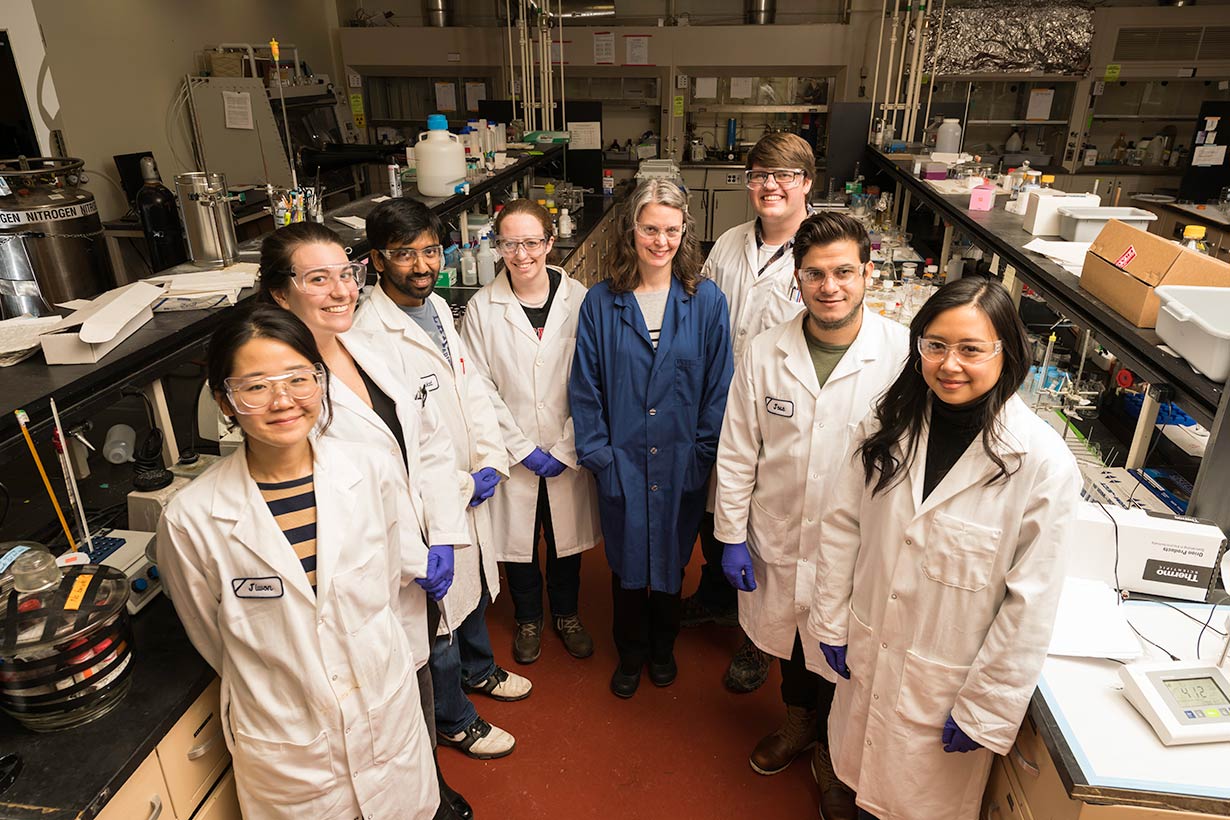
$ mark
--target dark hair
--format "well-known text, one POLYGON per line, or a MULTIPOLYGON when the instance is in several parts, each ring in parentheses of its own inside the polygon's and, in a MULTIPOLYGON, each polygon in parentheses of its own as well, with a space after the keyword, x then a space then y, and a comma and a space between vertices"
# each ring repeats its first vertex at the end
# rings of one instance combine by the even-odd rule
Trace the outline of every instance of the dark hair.
POLYGON ((393 198, 378 204, 366 217, 366 233, 370 246, 374 249, 386 249, 393 243, 405 244, 412 242, 425 232, 432 233, 440 244, 447 244, 448 232, 439 216, 420 201, 404 198, 393 198))
POLYGON ((276 305, 254 301, 226 311, 211 337, 207 352, 207 379, 212 393, 225 395, 225 379, 231 375, 237 353, 247 342, 257 338, 266 338, 284 343, 311 363, 321 365, 325 373, 322 400, 321 420, 318 429, 322 434, 332 421, 332 413, 328 395, 330 375, 311 331, 296 315, 276 305))
POLYGON ((948 283, 937 291, 922 307, 911 322, 908 358, 899 376, 877 402, 874 409, 879 428, 859 446, 867 485, 879 473, 873 492, 878 493, 888 488, 908 472, 908 467, 915 456, 922 428, 928 413, 930 390, 922 376, 918 340, 938 315, 950 309, 973 305, 989 318, 1002 343, 1002 372, 996 385, 982 397, 977 416, 983 447, 998 469, 989 484, 1014 473, 992 449, 992 444, 1002 439, 997 416, 1023 383, 1032 361, 1032 351, 1025 328, 1006 290, 997 281, 975 276, 948 283), (891 451, 904 438, 903 459, 899 461, 891 451))
POLYGON ((632 292, 639 285, 640 277, 635 234, 636 222, 642 209, 649 204, 659 204, 679 210, 683 213, 684 233, 672 262, 672 275, 679 280, 689 295, 694 295, 701 279, 702 259, 694 222, 688 209, 687 196, 679 186, 672 182, 660 179, 646 179, 641 182, 616 215, 616 237, 614 245, 614 259, 607 278, 608 288, 614 293, 632 292))
POLYGON ((814 180, 816 176, 815 155, 811 146, 801 137, 795 134, 786 132, 773 132, 760 138, 749 152, 745 164, 745 169, 750 170, 754 165, 758 164, 765 168, 801 168, 807 180, 814 180))
POLYGON ((333 244, 345 249, 345 244, 338 234, 322 224, 311 222, 300 222, 279 228, 264 238, 261 244, 259 290, 257 299, 266 303, 276 304, 272 292, 285 290, 293 277, 292 264, 293 255, 301 246, 309 244, 333 244))
POLYGON ((871 260, 871 241, 867 231, 861 222, 850 215, 832 211, 822 211, 806 218, 801 224, 794 238, 793 253, 796 270, 802 267, 804 257, 812 248, 846 240, 855 242, 858 246, 860 262, 864 265, 871 260))

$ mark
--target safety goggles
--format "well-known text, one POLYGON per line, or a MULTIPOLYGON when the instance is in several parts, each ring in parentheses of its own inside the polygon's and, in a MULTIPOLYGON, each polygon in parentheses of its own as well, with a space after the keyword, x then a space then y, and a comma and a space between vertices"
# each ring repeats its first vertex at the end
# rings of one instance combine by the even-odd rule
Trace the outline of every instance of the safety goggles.
POLYGON ((298 403, 308 402, 320 396, 325 385, 325 371, 322 364, 317 363, 310 367, 296 368, 279 375, 242 378, 234 377, 225 379, 223 384, 227 396, 236 412, 247 415, 259 414, 267 410, 280 392, 284 392, 289 398, 298 403))
POLYGON ((826 279, 831 277, 838 285, 846 285, 858 278, 861 272, 859 268, 843 267, 831 273, 816 268, 803 268, 798 271, 800 281, 805 284, 816 284, 823 283, 826 279))
POLYGON ((792 169, 781 168, 766 170, 745 170, 744 175, 747 188, 759 188, 765 185, 771 176, 779 188, 792 188, 801 183, 805 176, 803 169, 792 169))
POLYGON ((531 238, 518 240, 508 239, 498 239, 495 243, 496 249, 502 254, 508 256, 514 256, 519 248, 523 248, 528 254, 534 254, 545 248, 547 241, 545 237, 541 238, 531 238))
POLYGON ((377 252, 386 260, 400 267, 413 266, 421 257, 431 265, 443 257, 443 245, 437 244, 418 249, 407 248, 378 249, 377 252))
POLYGON ((917 343, 918 351, 924 360, 934 363, 943 363, 951 352, 961 365, 975 365, 987 362, 1001 353, 1003 344, 1001 339, 993 342, 983 341, 966 341, 949 344, 934 338, 920 337, 917 343))
POLYGON ((685 231, 684 226, 669 226, 664 228, 656 226, 636 223, 635 230, 639 235, 651 241, 655 240, 660 236, 665 236, 668 240, 673 241, 677 240, 682 236, 685 231))
POLYGON ((362 262, 346 262, 319 266, 303 271, 294 271, 291 280, 297 289, 306 294, 321 295, 333 292, 339 282, 344 286, 361 289, 366 279, 366 264, 362 262))

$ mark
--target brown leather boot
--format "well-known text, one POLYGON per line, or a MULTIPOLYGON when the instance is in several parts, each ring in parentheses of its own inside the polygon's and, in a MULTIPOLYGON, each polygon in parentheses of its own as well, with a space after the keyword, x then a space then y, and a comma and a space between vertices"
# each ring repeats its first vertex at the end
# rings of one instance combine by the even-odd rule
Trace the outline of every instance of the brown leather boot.
POLYGON ((819 817, 823 820, 858 820, 858 811, 855 802, 856 794, 835 775, 827 743, 817 742, 813 752, 811 767, 813 776, 820 788, 819 817))
POLYGON ((750 765, 760 775, 773 775, 785 770, 798 755, 817 742, 817 710, 794 706, 786 706, 786 720, 781 728, 761 740, 754 749, 749 759, 750 765))

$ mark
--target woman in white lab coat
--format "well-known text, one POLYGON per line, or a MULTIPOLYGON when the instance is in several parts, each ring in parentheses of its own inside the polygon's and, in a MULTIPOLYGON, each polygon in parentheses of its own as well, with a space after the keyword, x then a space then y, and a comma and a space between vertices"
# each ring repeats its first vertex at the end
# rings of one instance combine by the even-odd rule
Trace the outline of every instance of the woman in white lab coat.
POLYGON ((903 371, 859 429, 839 474, 820 529, 816 588, 808 625, 830 666, 849 681, 839 682, 829 722, 829 741, 836 774, 857 792, 861 816, 886 820, 975 820, 993 756, 1009 752, 1035 687, 1048 647, 1063 576, 1062 552, 1070 535, 1081 484, 1075 461, 1061 437, 1015 395, 1030 366, 1030 350, 1024 328, 1006 291, 995 281, 974 277, 945 285, 924 305, 911 324, 911 355, 903 371))
POLYGON ((275 307, 258 305, 233 311, 216 330, 209 347, 208 381, 222 412, 244 430, 245 446, 201 475, 171 501, 158 526, 158 562, 173 603, 193 645, 221 676, 223 729, 233 760, 241 809, 247 820, 431 819, 440 801, 414 670, 417 658, 399 616, 399 589, 426 574, 428 553, 418 538, 404 474, 383 450, 316 437, 312 429, 329 424, 328 375, 310 332, 296 317, 275 307))
POLYGON ((504 259, 504 270, 468 302, 461 333, 479 374, 489 390, 512 467, 510 478, 489 503, 495 530, 504 536, 497 543, 498 557, 504 563, 517 626, 513 648, 518 663, 531 663, 539 657, 543 619, 543 578, 539 568, 538 533, 543 530, 547 547, 546 582, 553 627, 572 656, 583 659, 593 654, 593 642, 578 616, 581 554, 600 540, 593 475, 577 464, 567 388, 575 345, 577 315, 587 289, 560 268, 546 264, 555 240, 550 214, 538 204, 524 198, 508 203, 495 220, 496 245, 504 259))
MULTIPOLYGON (((306 222, 279 228, 261 242, 260 299, 294 312, 310 330, 331 376, 328 394, 334 418, 321 435, 346 441, 369 443, 389 453, 393 459, 404 464, 410 483, 409 499, 416 516, 419 536, 430 546, 427 577, 402 589, 402 616, 414 650, 424 714, 434 749, 435 743, 434 696, 428 663, 430 646, 442 616, 438 602, 452 585, 454 546, 465 549, 470 540, 463 499, 454 490, 456 466, 448 436, 432 406, 414 398, 414 386, 395 376, 387 363, 396 360, 396 350, 386 335, 352 329, 354 310, 367 271, 364 264, 349 261, 344 245, 336 233, 321 224, 306 222)), ((439 786, 448 803, 464 817, 472 814, 468 804, 439 777, 439 786)), ((453 817, 444 806, 440 818, 453 817)))

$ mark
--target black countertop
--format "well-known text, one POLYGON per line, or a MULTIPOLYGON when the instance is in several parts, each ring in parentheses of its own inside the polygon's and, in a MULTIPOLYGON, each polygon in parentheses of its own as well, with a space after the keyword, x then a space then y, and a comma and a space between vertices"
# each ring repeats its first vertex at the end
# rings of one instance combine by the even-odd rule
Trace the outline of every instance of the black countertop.
POLYGON ((0 795, 0 820, 88 820, 96 815, 214 678, 214 672, 192 647, 168 599, 160 595, 133 618, 134 650, 130 690, 111 712, 85 726, 54 733, 34 733, 0 712, 0 754, 19 753, 24 765, 14 784, 0 795))
POLYGON ((996 253, 1016 270, 1019 277, 1056 310, 1083 328, 1092 329, 1098 341, 1114 353, 1125 366, 1149 383, 1171 385, 1176 391, 1176 399, 1185 410, 1205 426, 1211 428, 1225 387, 1196 372, 1183 360, 1160 349, 1161 339, 1153 329, 1138 328, 1090 293, 1080 288, 1080 279, 1046 257, 1024 250, 1024 245, 1037 238, 1024 230, 1021 216, 1006 212, 999 201, 992 211, 968 211, 969 195, 943 195, 922 180, 915 178, 895 155, 887 155, 868 145, 867 156, 870 166, 884 172, 929 206, 943 219, 974 238, 980 246, 996 253))

